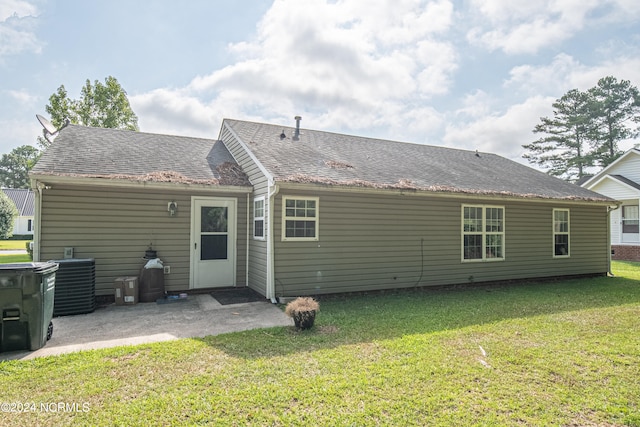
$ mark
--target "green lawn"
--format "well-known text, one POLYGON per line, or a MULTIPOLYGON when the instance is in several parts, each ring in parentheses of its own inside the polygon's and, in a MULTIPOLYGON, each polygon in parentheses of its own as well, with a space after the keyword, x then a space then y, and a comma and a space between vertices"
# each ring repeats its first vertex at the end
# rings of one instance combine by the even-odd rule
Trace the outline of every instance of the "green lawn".
POLYGON ((3 254, 1 251, 4 250, 25 250, 28 240, 0 240, 0 260, 0 264, 4 264, 20 262, 29 262, 32 260, 28 254, 3 254))
POLYGON ((25 250, 26 248, 26 243, 30 240, 0 240, 0 250, 25 250))
POLYGON ((21 262, 30 262, 31 260, 30 256, 27 254, 18 254, 4 255, 0 254, 0 264, 5 264, 21 262))
POLYGON ((0 389, 3 402, 34 403, 30 413, 9 413, 0 418, 0 425, 263 425, 395 426, 412 425, 496 425, 640 426, 640 264, 616 262, 613 269, 617 276, 505 287, 461 288, 410 291, 323 299, 314 330, 299 333, 290 328, 275 328, 132 347, 124 347, 0 364, 0 389))

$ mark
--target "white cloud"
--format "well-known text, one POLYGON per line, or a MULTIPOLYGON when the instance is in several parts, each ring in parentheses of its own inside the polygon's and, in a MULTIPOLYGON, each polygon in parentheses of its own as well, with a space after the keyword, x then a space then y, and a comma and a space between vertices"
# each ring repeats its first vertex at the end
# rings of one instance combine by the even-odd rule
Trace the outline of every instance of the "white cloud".
MULTIPOLYGON (((188 86, 179 90, 158 92, 132 97, 135 109, 146 117, 157 115, 159 119, 141 119, 141 128, 154 123, 180 122, 183 114, 196 114, 200 128, 207 119, 216 125, 221 118, 235 116, 256 120, 292 122, 293 115, 301 114, 316 127, 330 130, 383 129, 390 135, 405 135, 411 123, 418 133, 440 127, 443 119, 433 108, 422 105, 424 101, 449 92, 453 84, 452 77, 458 66, 457 51, 451 42, 443 39, 452 24, 453 6, 449 0, 425 1, 411 0, 366 2, 346 0, 336 2, 277 0, 259 23, 255 39, 228 46, 239 59, 236 63, 193 79, 188 86), (151 101, 161 95, 175 97, 173 101, 151 101)), ((194 119, 184 116, 186 122, 194 119)))
POLYGON ((0 21, 5 21, 11 17, 18 17, 33 16, 37 14, 37 8, 33 5, 26 1, 20 0, 0 0, 0 21))
POLYGON ((37 53, 41 53, 41 44, 37 38, 34 31, 35 24, 34 19, 38 12, 37 8, 33 5, 25 1, 17 0, 0 0, 0 58, 3 56, 17 54, 26 51, 37 53))
MULTIPOLYGON (((525 163, 521 158, 524 151, 521 145, 535 140, 532 130, 539 121, 540 117, 551 114, 553 98, 537 96, 526 99, 524 102, 509 107, 506 111, 484 115, 467 123, 448 125, 444 139, 445 145, 474 150, 496 153, 508 158, 525 163)), ((485 110, 480 106, 476 106, 473 110, 485 110)), ((483 96, 479 95, 478 99, 481 104, 483 96)))
POLYGON ((560 98, 563 94, 572 89, 586 90, 596 85, 599 79, 606 76, 614 76, 619 79, 631 80, 633 82, 640 82, 640 58, 633 56, 618 56, 610 60, 606 60, 595 66, 588 66, 581 63, 576 59, 566 54, 560 54, 555 57, 551 63, 539 66, 526 65, 515 67, 510 71, 510 77, 505 84, 506 87, 529 95, 538 94, 543 94, 560 98))
POLYGON ((5 119, 0 119, 0 127, 3 131, 3 137, 0 141, 0 153, 8 153, 18 146, 29 145, 39 148, 37 142, 37 136, 42 135, 42 128, 33 114, 31 120, 5 119))
POLYGON ((139 95, 129 96, 130 103, 139 118, 139 125, 142 130, 158 133, 210 138, 216 137, 216 129, 219 123, 214 123, 213 118, 215 113, 209 106, 205 105, 198 99, 176 90, 158 89, 147 93, 139 95))
POLYGON ((10 97, 21 105, 30 106, 34 106, 38 100, 38 97, 29 93, 28 91, 24 90, 9 90, 5 92, 10 96, 10 97))
POLYGON ((479 15, 478 23, 467 32, 467 38, 471 43, 482 46, 490 50, 501 50, 508 54, 535 53, 544 48, 556 45, 570 38, 583 29, 592 21, 610 22, 630 19, 628 14, 638 16, 639 8, 627 0, 603 2, 599 0, 547 0, 520 2, 509 0, 473 0, 471 4, 472 12, 479 15))

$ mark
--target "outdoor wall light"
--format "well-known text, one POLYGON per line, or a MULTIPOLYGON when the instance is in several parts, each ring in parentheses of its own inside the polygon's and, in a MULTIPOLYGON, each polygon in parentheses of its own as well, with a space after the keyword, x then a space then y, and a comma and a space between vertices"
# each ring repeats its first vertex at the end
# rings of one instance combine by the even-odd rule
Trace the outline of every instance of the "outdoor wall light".
POLYGON ((169 216, 175 216, 177 213, 178 206, 176 202, 174 201, 172 201, 168 203, 168 208, 169 216))

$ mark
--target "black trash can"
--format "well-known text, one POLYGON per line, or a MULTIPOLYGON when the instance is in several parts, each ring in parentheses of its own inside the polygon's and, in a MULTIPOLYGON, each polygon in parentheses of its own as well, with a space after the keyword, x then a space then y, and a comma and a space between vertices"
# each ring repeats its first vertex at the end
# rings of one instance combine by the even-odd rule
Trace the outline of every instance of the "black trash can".
POLYGON ((0 335, 0 351, 29 350, 36 350, 44 346, 51 336, 56 274, 59 266, 53 262, 31 262, 25 263, 0 264, 0 312, 1 316, 0 335))
POLYGON ((162 268, 149 268, 149 269, 142 267, 139 278, 139 302, 155 302, 165 296, 164 271, 162 268))

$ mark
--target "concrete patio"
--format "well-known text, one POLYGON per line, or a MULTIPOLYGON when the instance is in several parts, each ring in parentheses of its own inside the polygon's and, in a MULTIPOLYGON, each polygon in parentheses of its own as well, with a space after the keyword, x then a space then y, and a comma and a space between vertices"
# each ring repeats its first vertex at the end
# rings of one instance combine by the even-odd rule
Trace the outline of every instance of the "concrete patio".
POLYGON ((198 337, 261 328, 293 325, 292 321, 276 306, 266 301, 226 305, 222 305, 209 294, 188 295, 187 300, 164 304, 150 303, 122 306, 110 305, 98 307, 95 312, 87 314, 57 317, 53 319, 54 330, 51 340, 41 349, 34 351, 19 351, 0 353, 0 360, 23 360, 78 351, 173 340, 183 338, 198 337))

